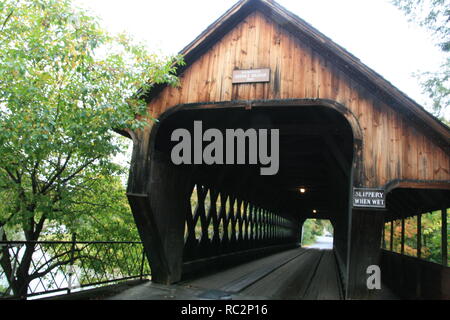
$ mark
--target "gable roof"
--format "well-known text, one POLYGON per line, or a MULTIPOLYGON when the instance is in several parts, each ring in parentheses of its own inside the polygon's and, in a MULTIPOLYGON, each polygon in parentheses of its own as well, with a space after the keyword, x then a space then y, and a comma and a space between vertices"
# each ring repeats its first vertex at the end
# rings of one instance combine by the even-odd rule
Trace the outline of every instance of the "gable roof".
MULTIPOLYGON (((272 0, 240 0, 182 50, 179 53, 184 56, 185 66, 178 68, 177 73, 180 74, 205 53, 226 34, 251 13, 258 10, 305 43, 309 45, 335 64, 352 78, 358 80, 363 86, 388 105, 401 112, 410 120, 414 122, 440 143, 448 154, 450 145, 450 128, 427 111, 421 106, 386 80, 382 76, 371 69, 342 47, 338 45, 302 19, 289 11, 272 0)), ((148 102, 162 91, 167 85, 156 85, 145 98, 148 102)))

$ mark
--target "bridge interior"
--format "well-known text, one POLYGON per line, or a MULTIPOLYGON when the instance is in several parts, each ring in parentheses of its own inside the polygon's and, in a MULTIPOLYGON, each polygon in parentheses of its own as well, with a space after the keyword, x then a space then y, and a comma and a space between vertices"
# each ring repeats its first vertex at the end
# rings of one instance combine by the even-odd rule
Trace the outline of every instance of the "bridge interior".
POLYGON ((339 300, 343 298, 342 287, 334 255, 332 250, 326 250, 297 248, 278 253, 233 267, 205 275, 201 277, 190 279, 169 287, 164 287, 149 283, 128 290, 110 299, 281 299, 298 300, 302 299, 311 300, 339 300))
POLYGON ((338 300, 343 298, 341 283, 334 255, 331 250, 303 249, 299 248, 276 254, 210 275, 187 283, 191 286, 211 290, 223 291, 229 293, 238 293, 245 296, 251 296, 275 299, 288 299, 292 300, 299 299, 317 300, 326 299, 338 300))
MULTIPOLYGON (((297 248, 300 242, 302 224, 307 218, 330 219, 334 229, 334 249, 337 254, 342 274, 347 255, 350 177, 354 146, 352 129, 343 115, 332 108, 314 104, 293 106, 274 105, 253 108, 246 105, 222 106, 186 106, 176 112, 161 117, 156 129, 151 132, 154 180, 159 183, 152 186, 155 198, 162 205, 157 208, 163 217, 166 203, 171 203, 167 208, 167 216, 177 211, 184 224, 183 248, 177 248, 183 257, 181 280, 201 274, 207 269, 219 265, 230 266, 288 249, 297 248), (246 139, 246 164, 237 164, 235 149, 235 164, 191 164, 173 165, 170 156, 176 141, 171 141, 171 134, 176 129, 183 128, 190 132, 193 141, 196 133, 194 126, 195 121, 202 121, 202 133, 211 128, 219 129, 226 138, 226 129, 255 129, 258 135, 260 129, 279 129, 279 170, 273 175, 260 175, 261 164, 249 164, 249 145, 246 139), (183 201, 175 202, 169 198, 173 193, 183 197, 183 201)), ((310 252, 303 257, 310 273, 318 268, 318 262, 336 256, 330 253, 314 255, 310 252)), ((155 271, 156 282, 172 283, 155 271)), ((305 286, 303 293, 285 293, 294 297, 311 294, 305 286)), ((299 258, 280 269, 301 265, 299 258)), ((334 279, 337 268, 332 267, 330 276, 334 279)), ((340 291, 336 287, 333 291, 336 298, 340 291)), ((150 261, 156 261, 159 257, 149 257, 150 261)), ((306 252, 300 251, 288 251, 293 254, 306 252)), ((175 251, 172 246, 170 253, 176 256, 175 251)), ((270 149, 270 133, 267 141, 270 149)), ((273 294, 285 295, 281 291, 273 294)), ((224 150, 224 159, 228 150, 224 150)), ((203 142, 203 147, 209 143, 203 142)))
POLYGON ((350 184, 350 172, 353 155, 353 140, 352 131, 344 116, 331 108, 315 105, 294 107, 270 106, 249 109, 242 106, 224 107, 218 106, 211 108, 185 108, 163 119, 155 136, 155 152, 168 159, 176 142, 171 141, 171 133, 178 128, 188 129, 194 139, 193 121, 202 121, 203 132, 210 128, 220 129, 224 136, 227 129, 279 129, 279 171, 274 175, 260 175, 261 165, 250 165, 247 146, 246 164, 222 165, 191 164, 178 166, 177 170, 187 173, 190 187, 189 198, 195 193, 194 205, 186 216, 183 258, 185 263, 205 258, 252 248, 298 243, 303 222, 310 217, 330 220, 335 230, 335 248, 339 253, 341 262, 345 261, 347 248, 348 203, 350 184))
MULTIPOLYGON (((241 249, 247 249, 243 242, 254 236, 266 236, 263 234, 255 235, 259 230, 252 230, 249 222, 252 206, 284 219, 291 231, 290 238, 299 238, 302 222, 309 217, 321 219, 330 219, 336 230, 335 241, 342 245, 339 251, 345 261, 350 171, 353 155, 353 139, 351 129, 343 116, 330 108, 319 106, 284 107, 276 106, 249 110, 241 106, 233 108, 219 108, 208 109, 194 108, 177 112, 163 121, 157 132, 155 149, 168 157, 175 144, 169 137, 175 128, 185 128, 194 135, 192 124, 196 121, 202 121, 203 131, 214 127, 225 133, 225 129, 279 129, 279 171, 274 175, 260 175, 260 165, 252 165, 248 164, 224 165, 184 165, 184 170, 190 172, 191 185, 196 187, 201 202, 206 200, 207 204, 193 209, 186 222, 187 235, 184 256, 188 259, 204 258, 208 253, 207 247, 215 243, 222 244, 221 249, 227 246, 231 249, 233 242, 241 249), (229 234, 216 234, 219 228, 227 228, 219 223, 230 225, 229 234), (235 207, 226 201, 236 201, 235 207), (222 222, 220 215, 224 210, 222 222)), ((272 224, 273 220, 269 218, 266 224, 272 224)), ((272 240, 279 235, 269 235, 272 240)))
MULTIPOLYGON (((358 156, 352 128, 342 112, 330 107, 312 102, 297 105, 267 104, 257 106, 245 104, 187 105, 176 108, 160 117, 150 136, 151 160, 150 171, 136 176, 144 177, 148 176, 149 203, 141 194, 128 194, 152 269, 152 281, 150 290, 137 291, 145 296, 152 295, 151 299, 165 296, 168 289, 181 294, 189 289, 194 296, 219 294, 281 299, 342 299, 351 290, 356 298, 366 298, 366 265, 377 264, 380 251, 383 213, 361 212, 351 216, 350 193, 354 172, 352 168, 358 156), (171 151, 178 142, 170 140, 174 130, 184 128, 189 132, 192 140, 196 139, 195 121, 202 121, 202 134, 209 128, 218 129, 224 138, 227 129, 279 129, 279 171, 274 175, 260 175, 261 164, 248 164, 248 153, 245 164, 214 164, 196 163, 176 165, 171 161, 171 151), (325 251, 299 248, 302 225, 307 218, 329 219, 333 226, 333 250, 325 251), (355 290, 350 281, 351 276, 361 292, 355 290), (159 288, 159 283, 171 286, 159 288)), ((407 192, 397 191, 388 196, 386 217, 412 206, 403 206, 407 192)), ((421 192, 415 198, 421 205, 442 206, 445 196, 443 192, 421 192)), ((136 191, 143 180, 130 180, 129 189, 136 191)), ((196 152, 194 141, 191 156, 196 152)), ((209 143, 203 142, 203 148, 209 143)))
MULTIPOLYGON (((112 300, 212 300, 317 300, 340 300, 344 299, 343 287, 333 250, 296 248, 258 259, 232 267, 191 279, 183 281, 175 285, 168 286, 160 285, 150 282, 134 287, 108 298, 112 300)), ((373 298, 378 299, 395 300, 399 298, 384 286, 373 298)))
POLYGON ((225 129, 279 129, 280 135, 279 160, 279 171, 274 175, 260 175, 260 165, 248 165, 248 146, 246 147, 247 157, 245 165, 190 165, 189 168, 197 180, 210 185, 218 185, 222 189, 232 188, 234 193, 249 195, 248 190, 254 190, 253 194, 270 200, 272 207, 282 204, 292 215, 335 219, 347 204, 347 200, 340 191, 348 192, 350 169, 353 157, 353 141, 352 130, 343 116, 330 108, 319 106, 284 107, 276 106, 248 110, 242 106, 233 108, 216 108, 208 109, 194 108, 185 108, 166 118, 158 129, 155 145, 155 149, 169 156, 176 142, 170 141, 171 133, 178 128, 186 128, 194 137, 193 121, 202 121, 203 131, 212 128, 219 129, 225 137, 225 129), (300 188, 305 188, 306 192, 301 195, 300 188))

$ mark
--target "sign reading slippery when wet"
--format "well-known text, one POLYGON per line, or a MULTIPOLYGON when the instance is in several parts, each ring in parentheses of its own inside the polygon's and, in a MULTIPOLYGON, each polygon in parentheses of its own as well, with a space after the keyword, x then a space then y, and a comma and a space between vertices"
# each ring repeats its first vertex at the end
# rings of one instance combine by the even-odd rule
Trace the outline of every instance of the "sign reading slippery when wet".
POLYGON ((385 199, 385 191, 382 189, 355 188, 354 188, 353 191, 353 207, 369 208, 384 209, 386 208, 385 199))

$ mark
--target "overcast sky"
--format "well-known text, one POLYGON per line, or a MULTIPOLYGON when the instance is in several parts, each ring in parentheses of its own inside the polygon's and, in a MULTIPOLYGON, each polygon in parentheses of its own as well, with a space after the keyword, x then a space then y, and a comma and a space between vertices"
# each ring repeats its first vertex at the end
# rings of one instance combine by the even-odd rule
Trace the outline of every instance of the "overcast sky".
MULTIPOLYGON (((428 100, 421 92, 417 79, 411 76, 413 72, 438 70, 443 58, 439 50, 435 47, 426 31, 408 22, 404 14, 386 0, 278 0, 277 2, 309 23, 337 43, 342 46, 405 93, 422 105, 428 100)), ((74 0, 77 5, 88 8, 103 21, 103 27, 113 33, 125 31, 132 35, 138 40, 143 41, 153 50, 159 50, 165 54, 177 53, 233 5, 238 0, 74 0)))

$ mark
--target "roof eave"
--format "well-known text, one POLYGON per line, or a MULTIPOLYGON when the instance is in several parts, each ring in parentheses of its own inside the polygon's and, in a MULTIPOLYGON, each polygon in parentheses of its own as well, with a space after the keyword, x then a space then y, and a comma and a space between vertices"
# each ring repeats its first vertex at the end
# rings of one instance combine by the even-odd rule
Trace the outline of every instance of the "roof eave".
MULTIPOLYGON (((357 77, 370 91, 393 107, 397 107, 412 120, 431 129, 436 137, 447 150, 450 145, 450 128, 397 88, 342 47, 337 44, 302 19, 278 4, 269 0, 242 0, 237 3, 212 24, 180 52, 184 57, 186 65, 177 69, 177 74, 181 74, 196 60, 236 25, 252 12, 258 10, 270 17, 288 31, 301 38, 307 40, 310 45, 318 51, 326 54, 339 64, 343 71, 357 77)), ((148 102, 162 91, 166 85, 159 85, 154 87, 150 94, 145 98, 148 102)))

